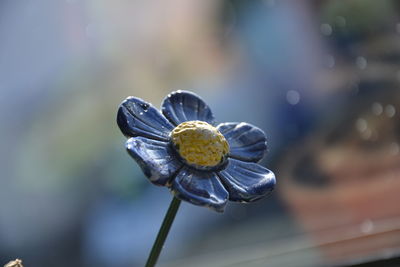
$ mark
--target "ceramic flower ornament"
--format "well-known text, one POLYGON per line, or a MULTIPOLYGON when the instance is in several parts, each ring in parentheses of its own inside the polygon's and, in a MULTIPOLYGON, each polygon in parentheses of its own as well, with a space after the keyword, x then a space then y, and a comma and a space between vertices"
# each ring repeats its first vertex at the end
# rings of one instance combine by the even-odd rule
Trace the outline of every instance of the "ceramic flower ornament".
POLYGON ((266 149, 266 138, 264 132, 258 128, 247 123, 237 123, 233 122, 217 124, 211 110, 201 98, 192 92, 184 91, 177 91, 167 95, 162 104, 161 112, 152 105, 137 97, 129 97, 121 103, 118 111, 117 122, 123 134, 130 139, 126 142, 126 150, 140 165, 144 173, 150 180, 154 184, 168 187, 178 199, 184 200, 196 205, 205 206, 217 211, 222 212, 228 200, 242 202, 249 202, 257 200, 263 197, 273 189, 276 182, 274 174, 269 170, 256 163, 261 160, 266 149))

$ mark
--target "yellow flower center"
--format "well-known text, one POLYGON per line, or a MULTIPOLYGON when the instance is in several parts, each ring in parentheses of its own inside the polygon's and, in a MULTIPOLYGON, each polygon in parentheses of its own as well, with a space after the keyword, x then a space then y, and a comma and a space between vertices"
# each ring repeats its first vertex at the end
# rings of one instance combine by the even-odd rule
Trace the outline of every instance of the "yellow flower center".
POLYGON ((203 121, 186 121, 175 127, 171 133, 171 139, 173 144, 182 158, 186 160, 190 164, 205 167, 213 167, 219 164, 229 152, 229 146, 224 136, 213 126, 203 121))

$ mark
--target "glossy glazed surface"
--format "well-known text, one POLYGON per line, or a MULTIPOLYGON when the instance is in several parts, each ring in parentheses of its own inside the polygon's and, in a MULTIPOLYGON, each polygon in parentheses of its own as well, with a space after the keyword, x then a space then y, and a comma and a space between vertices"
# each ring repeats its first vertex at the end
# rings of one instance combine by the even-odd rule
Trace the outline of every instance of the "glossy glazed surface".
POLYGON ((195 94, 187 91, 177 91, 167 95, 162 104, 162 113, 148 103, 139 98, 129 97, 121 103, 117 118, 118 125, 125 136, 130 137, 126 144, 127 151, 138 163, 147 177, 154 184, 169 187, 173 194, 180 199, 196 205, 208 207, 219 212, 223 211, 228 199, 232 201, 247 202, 258 200, 272 191, 276 183, 274 174, 269 170, 256 163, 263 157, 266 149, 266 138, 264 132, 258 128, 248 123, 223 123, 214 128, 215 120, 211 110, 203 100, 195 94), (196 147, 195 134, 189 136, 183 135, 179 143, 170 138, 179 135, 170 133, 180 124, 185 125, 191 121, 198 121, 199 125, 209 125, 209 129, 215 129, 220 141, 208 144, 215 146, 222 144, 221 156, 227 158, 221 166, 216 164, 222 160, 205 157, 206 162, 201 161, 192 163, 176 148, 183 145, 186 151, 197 151, 211 153, 215 147, 201 149, 196 147), (209 166, 218 168, 204 168, 209 166))

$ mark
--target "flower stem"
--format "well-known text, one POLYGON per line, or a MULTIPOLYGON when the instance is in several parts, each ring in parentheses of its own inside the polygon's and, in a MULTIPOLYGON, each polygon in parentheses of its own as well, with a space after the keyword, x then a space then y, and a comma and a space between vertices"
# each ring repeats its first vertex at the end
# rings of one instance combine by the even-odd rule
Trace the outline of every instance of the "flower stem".
POLYGON ((161 251, 163 247, 165 241, 170 229, 175 217, 180 205, 181 201, 175 197, 173 197, 168 210, 165 216, 162 224, 149 256, 145 266, 148 267, 154 267, 159 257, 161 251))

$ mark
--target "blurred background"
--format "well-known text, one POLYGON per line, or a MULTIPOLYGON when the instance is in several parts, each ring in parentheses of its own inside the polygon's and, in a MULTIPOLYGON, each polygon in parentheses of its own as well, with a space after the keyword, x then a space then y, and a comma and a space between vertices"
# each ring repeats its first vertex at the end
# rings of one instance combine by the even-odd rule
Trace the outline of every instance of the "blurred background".
POLYGON ((151 185, 136 164, 125 152, 125 139, 118 129, 115 119, 118 104, 129 95, 137 96, 158 106, 170 91, 182 89, 195 91, 210 105, 218 121, 246 121, 262 128, 268 135, 269 152, 261 163, 275 172, 278 180, 276 191, 264 200, 249 205, 229 203, 225 213, 220 214, 183 202, 160 259, 159 266, 400 266, 400 2, 393 0, 349 0, 345 1, 235 0, 108 1, 86 0, 1 0, 0 8, 0 266, 17 257, 23 259, 25 267, 56 266, 143 266, 172 196, 167 189, 151 185))

